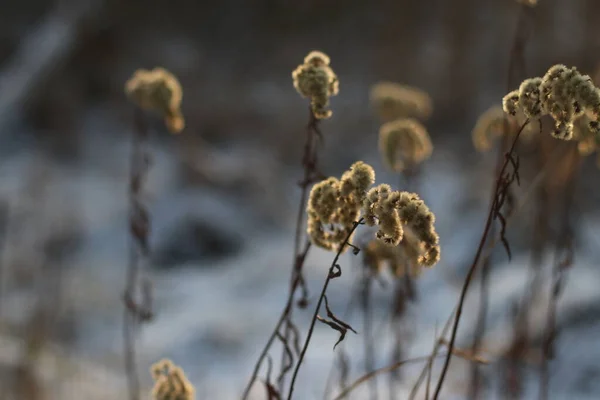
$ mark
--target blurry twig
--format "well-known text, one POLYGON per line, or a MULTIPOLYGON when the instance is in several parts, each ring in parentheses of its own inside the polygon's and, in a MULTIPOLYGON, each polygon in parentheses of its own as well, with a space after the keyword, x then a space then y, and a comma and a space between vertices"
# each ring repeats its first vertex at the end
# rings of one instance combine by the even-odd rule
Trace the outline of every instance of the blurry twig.
POLYGON ((142 202, 141 197, 150 162, 147 147, 148 131, 142 110, 136 107, 135 111, 133 136, 130 162, 129 203, 130 209, 129 222, 131 242, 129 252, 129 259, 126 278, 126 288, 123 296, 124 304, 124 323, 123 328, 125 351, 125 366, 129 389, 130 400, 139 400, 140 387, 135 358, 135 329, 138 323, 146 321, 152 318, 151 301, 149 283, 145 281, 142 291, 142 302, 138 303, 136 294, 139 282, 140 264, 147 261, 149 253, 150 216, 142 202))
MULTIPOLYGON (((304 169, 303 179, 299 183, 301 190, 301 197, 297 217, 294 244, 294 255, 292 273, 290 283, 290 289, 285 306, 276 325, 260 355, 256 363, 251 377, 242 396, 242 400, 247 399, 253 384, 256 380, 261 366, 281 328, 285 323, 283 342, 287 343, 291 333, 298 332, 291 319, 291 314, 293 309, 296 291, 300 287, 302 291, 302 296, 298 302, 298 306, 303 308, 307 306, 308 300, 308 294, 302 270, 306 258, 311 248, 311 242, 307 240, 302 247, 305 205, 310 185, 323 177, 318 168, 317 150, 318 140, 322 139, 322 135, 318 125, 318 120, 310 107, 309 110, 309 122, 306 128, 306 138, 302 162, 304 169)), ((285 383, 286 368, 285 359, 287 355, 285 348, 282 354, 282 371, 278 379, 278 384, 280 391, 285 383)), ((299 336, 295 334, 296 340, 299 336)))
POLYGON ((544 400, 548 398, 549 385, 549 361, 554 358, 554 344, 556 336, 556 316, 557 304, 559 297, 564 289, 565 272, 572 266, 574 257, 574 231, 571 219, 573 208, 573 202, 577 181, 577 174, 579 171, 581 163, 581 158, 576 148, 574 148, 571 154, 572 158, 568 164, 569 170, 569 179, 565 188, 561 191, 564 195, 559 236, 556 241, 555 259, 555 263, 552 274, 552 279, 550 289, 550 295, 546 320, 546 324, 542 348, 542 360, 540 368, 540 399, 544 400))
MULTIPOLYGON (((432 356, 422 356, 401 361, 393 364, 370 372, 362 376, 356 380, 347 388, 335 397, 334 400, 339 400, 348 395, 352 391, 365 382, 380 374, 390 372, 407 364, 426 361, 431 362, 432 356)), ((453 354, 468 361, 487 364, 488 361, 480 357, 471 355, 471 354, 460 349, 455 349, 453 354)), ((438 354, 433 358, 440 357, 447 357, 450 353, 438 354)), ((428 369, 424 369, 425 373, 428 369)))
MULTIPOLYGON (((499 207, 505 198, 508 189, 510 185, 514 180, 518 180, 518 172, 516 169, 518 165, 513 158, 513 153, 521 133, 530 120, 526 120, 517 133, 508 152, 505 155, 505 160, 496 180, 495 192, 495 198, 489 210, 488 215, 481 238, 472 263, 463 285, 456 311, 456 315, 449 345, 449 351, 444 364, 433 398, 437 400, 441 391, 446 374, 450 363, 452 351, 454 347, 461 315, 465 300, 473 275, 482 255, 490 230, 492 222, 495 218, 500 216, 499 211, 499 207), (513 172, 506 172, 509 164, 513 166, 513 172)), ((500 217, 504 229, 506 224, 502 217, 500 217)))

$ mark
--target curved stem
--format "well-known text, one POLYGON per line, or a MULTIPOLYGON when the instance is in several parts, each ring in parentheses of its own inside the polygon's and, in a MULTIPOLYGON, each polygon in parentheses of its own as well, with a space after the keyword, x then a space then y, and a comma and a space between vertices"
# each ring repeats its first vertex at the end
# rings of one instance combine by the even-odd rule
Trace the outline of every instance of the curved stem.
POLYGON ((327 277, 325 281, 311 321, 310 327, 293 374, 287 398, 289 400, 293 399, 292 398, 296 379, 304 357, 309 345, 320 308, 326 293, 330 280, 338 276, 335 272, 339 267, 337 263, 341 254, 347 245, 349 245, 348 241, 358 226, 362 223, 363 219, 362 218, 357 222, 355 222, 352 228, 349 232, 346 238, 338 250, 336 255, 329 269, 327 277))
MULTIPOLYGON (((293 307, 295 293, 299 286, 304 287, 304 280, 302 274, 302 268, 311 246, 310 241, 306 241, 304 248, 300 251, 302 241, 303 223, 306 199, 308 194, 308 188, 317 175, 317 158, 316 143, 315 139, 321 135, 318 125, 318 121, 315 117, 311 109, 309 107, 309 122, 306 129, 306 138, 302 161, 304 172, 303 180, 299 183, 301 190, 300 202, 297 214, 294 243, 294 254, 293 265, 290 282, 290 288, 285 306, 254 367, 252 375, 243 392, 242 400, 246 400, 254 383, 257 379, 260 368, 276 338, 281 327, 290 317, 293 307)), ((283 337, 284 342, 289 338, 289 329, 286 328, 283 337)), ((282 376, 279 382, 280 387, 284 384, 284 377, 282 376)), ((306 296, 306 291, 303 294, 303 301, 306 296)), ((285 350, 282 356, 285 357, 285 350)))
POLYGON ((508 152, 505 157, 505 160, 496 180, 495 191, 496 196, 490 207, 482 235, 474 258, 464 282, 456 311, 456 315, 449 344, 449 350, 445 360, 441 374, 437 384, 433 399, 437 400, 441 391, 450 362, 455 344, 460 319, 466 296, 475 271, 478 264, 486 242, 496 212, 497 196, 501 189, 503 176, 509 164, 519 138, 522 131, 529 122, 527 119, 517 133, 508 152))

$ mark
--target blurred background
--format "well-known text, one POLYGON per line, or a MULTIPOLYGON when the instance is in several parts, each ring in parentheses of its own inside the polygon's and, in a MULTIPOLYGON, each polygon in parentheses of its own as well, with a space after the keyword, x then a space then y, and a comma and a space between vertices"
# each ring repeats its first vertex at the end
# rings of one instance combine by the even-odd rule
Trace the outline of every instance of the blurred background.
MULTIPOLYGON (((528 33, 522 50, 525 62, 512 86, 529 76, 541 76, 555 62, 574 66, 592 76, 600 64, 600 3, 595 0, 541 0, 536 8, 525 12, 515 0, 329 1, 223 0, 219 1, 3 0, 0 21, 0 399, 127 399, 123 357, 123 301, 129 242, 127 195, 134 107, 124 95, 124 84, 137 68, 165 67, 180 78, 186 127, 180 135, 169 135, 160 119, 149 115, 151 163, 142 199, 151 216, 150 255, 142 273, 152 284, 154 319, 137 330, 137 360, 144 399, 152 386, 149 365, 166 356, 184 368, 200 399, 238 399, 285 302, 291 270, 295 217, 300 195, 301 156, 309 114, 307 102, 293 89, 291 73, 311 49, 327 52, 340 81, 340 94, 332 99, 333 118, 322 122, 321 171, 336 177, 360 158, 375 167, 378 182, 403 182, 384 167, 377 150, 379 122, 369 104, 369 88, 378 81, 389 80, 421 88, 432 96, 435 111, 426 123, 435 149, 412 185, 436 215, 443 260, 414 281, 417 297, 408 303, 400 333, 383 329, 375 331, 372 367, 389 365, 393 336, 403 339, 403 357, 427 355, 453 308, 483 229, 497 154, 475 152, 470 133, 479 115, 506 95, 510 51, 520 18, 528 33)), ((543 178, 541 197, 527 190, 539 174, 543 144, 520 148, 522 182, 515 192, 517 201, 529 198, 507 229, 512 251, 511 263, 500 245, 493 254, 483 291, 477 275, 468 299, 456 345, 469 349, 479 329, 480 353, 491 364, 478 368, 458 359, 452 362, 443 398, 507 398, 509 382, 519 381, 510 391, 512 398, 538 398, 544 332, 556 242, 562 231, 560 207, 550 205, 564 190, 563 165, 556 160, 543 178), (516 311, 532 285, 530 264, 538 264, 539 299, 531 300, 527 344, 516 350, 516 311), (486 329, 478 328, 478 313, 484 298, 487 306, 486 329), (547 221, 546 240, 536 240, 538 221, 547 221), (471 393, 474 378, 482 382, 478 394, 471 393)), ((557 305, 555 358, 549 363, 550 398, 593 399, 600 397, 599 332, 600 300, 600 228, 598 172, 594 155, 582 160, 569 208, 575 260, 567 272, 557 305)), ((349 356, 349 382, 366 372, 360 312, 347 318, 360 334, 347 336, 344 346, 332 351, 338 333, 319 324, 299 376, 296 399, 322 399, 327 377, 341 351, 349 356)), ((332 254, 315 249, 305 264, 310 306, 295 313, 296 322, 304 335, 332 254)), ((361 274, 361 257, 342 257, 343 277, 332 282, 328 293, 331 307, 341 315, 361 274)), ((394 296, 393 281, 371 287, 373 326, 386 320, 394 296)), ((409 392, 423 365, 403 367, 395 389, 400 399, 409 392)), ((376 398, 390 398, 387 376, 379 379, 376 398)), ((355 399, 373 396, 373 387, 367 384, 354 392, 355 399)), ((252 390, 253 399, 268 398, 259 383, 252 390)), ((548 145, 570 151, 568 142, 548 145)), ((280 348, 273 349, 274 361, 280 359, 280 348)))

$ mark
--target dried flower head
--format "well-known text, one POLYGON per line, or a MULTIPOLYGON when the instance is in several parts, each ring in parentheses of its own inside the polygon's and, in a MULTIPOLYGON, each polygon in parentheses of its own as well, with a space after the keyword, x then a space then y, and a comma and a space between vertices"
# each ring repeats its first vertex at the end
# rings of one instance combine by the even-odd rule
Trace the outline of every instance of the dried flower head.
POLYGON ((307 207, 308 221, 307 231, 314 244, 328 250, 334 250, 339 248, 352 230, 355 222, 359 219, 360 209, 368 187, 374 183, 375 177, 374 170, 368 165, 360 161, 353 164, 350 169, 343 174, 341 180, 334 177, 329 178, 314 185, 311 191, 307 207))
POLYGON ((136 71, 132 77, 128 80, 125 86, 125 91, 128 97, 140 107, 140 108, 160 113, 165 119, 166 125, 170 132, 174 133, 178 133, 185 127, 184 119, 180 109, 182 98, 182 89, 180 84, 176 77, 168 71, 159 67, 152 70, 147 70, 141 69, 136 71))
POLYGON ((312 111, 317 119, 324 119, 328 118, 332 115, 332 111, 328 109, 330 97, 338 94, 339 90, 339 82, 337 77, 329 65, 330 61, 329 57, 324 53, 317 51, 312 51, 304 58, 304 63, 300 65, 293 71, 292 75, 294 87, 302 97, 310 98, 312 111))
POLYGON ((415 118, 426 119, 431 115, 433 107, 431 98, 427 93, 420 89, 391 82, 380 82, 372 86, 370 93, 370 98, 372 106, 376 113, 382 121, 387 122, 402 118, 414 117, 415 118))
POLYGON ((153 364, 150 371, 155 382, 152 392, 152 398, 155 400, 195 400, 195 390, 193 386, 187 379, 182 368, 175 366, 169 359, 164 359, 154 364, 153 364))
POLYGON ((405 234, 403 226, 409 228, 417 242, 417 246, 413 245, 421 250, 416 261, 420 265, 430 267, 436 264, 439 260, 440 255, 439 238, 434 228, 435 216, 416 193, 392 191, 388 185, 380 185, 371 189, 367 194, 363 204, 363 211, 365 222, 369 225, 376 225, 380 228, 375 236, 388 245, 397 246, 402 241, 405 234))
POLYGON ((367 225, 379 227, 375 238, 389 246, 398 246, 405 236, 404 227, 411 232, 406 246, 416 252, 413 258, 417 264, 424 266, 433 266, 439 259, 440 253, 438 236, 434 228, 435 217, 416 193, 393 191, 389 185, 382 184, 369 189, 376 179, 372 167, 360 161, 355 163, 339 178, 331 177, 318 183, 312 188, 307 206, 308 222, 307 230, 312 243, 327 250, 339 250, 361 215, 367 225))
POLYGON ((401 172, 407 167, 413 166, 429 158, 432 152, 432 145, 426 128, 420 123, 413 119, 400 119, 395 121, 384 123, 380 129, 379 138, 379 146, 380 152, 385 163, 390 169, 396 172, 401 172))
MULTIPOLYGON (((493 106, 479 116, 472 133, 472 141, 477 151, 482 152, 488 151, 492 148, 493 142, 504 134, 505 130, 505 123, 509 122, 509 132, 512 134, 517 133, 510 121, 505 121, 506 115, 501 106, 493 106)), ((521 140, 529 140, 538 130, 534 124, 528 124, 523 129, 521 136, 521 140)), ((525 122, 526 118, 524 114, 521 110, 517 109, 514 116, 519 127, 525 122)))
POLYGON ((520 86, 519 90, 510 93, 503 98, 503 110, 510 115, 515 115, 519 109, 528 117, 534 119, 539 118, 543 115, 550 115, 555 121, 554 137, 565 140, 572 140, 574 131, 574 121, 586 114, 590 116, 589 129, 596 134, 600 133, 599 127, 600 109, 600 91, 589 76, 580 74, 575 67, 570 68, 560 63, 551 67, 542 78, 534 78, 525 80, 520 86))

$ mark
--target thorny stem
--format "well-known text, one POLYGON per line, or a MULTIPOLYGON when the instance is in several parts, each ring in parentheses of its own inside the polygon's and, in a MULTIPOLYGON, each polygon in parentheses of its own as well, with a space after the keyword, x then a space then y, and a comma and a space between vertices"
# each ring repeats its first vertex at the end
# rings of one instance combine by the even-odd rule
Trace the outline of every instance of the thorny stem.
MULTIPOLYGON (((488 215, 478 247, 472 263, 464 282, 456 311, 456 315, 449 344, 449 350, 447 355, 438 381, 433 399, 437 400, 441 391, 448 368, 451 360, 463 307, 468 289, 484 248, 496 211, 497 196, 495 200, 493 201, 489 209, 488 215)), ((503 181, 503 176, 509 164, 511 164, 512 156, 521 133, 530 120, 526 120, 517 133, 508 152, 505 154, 505 160, 496 180, 495 191, 496 195, 498 195, 501 189, 503 181)))
POLYGON ((542 347, 542 360, 540 368, 540 391, 539 396, 540 400, 548 399, 549 383, 549 362, 553 357, 553 348, 556 335, 556 312, 558 299, 564 287, 564 274, 565 270, 572 266, 573 258, 573 245, 574 235, 571 218, 574 193, 577 182, 576 181, 577 173, 579 169, 581 159, 575 147, 570 165, 570 175, 567 186, 564 190, 564 197, 560 235, 556 243, 554 267, 550 289, 550 298, 547 311, 546 324, 542 347), (561 256, 562 252, 566 253, 562 259, 561 256))
MULTIPOLYGON (((309 122, 306 129, 306 138, 302 160, 304 171, 303 179, 299 183, 301 190, 300 201, 297 216, 294 243, 294 257, 288 297, 284 308, 273 331, 270 336, 256 363, 251 377, 243 393, 242 400, 247 399, 253 384, 256 380, 261 366, 278 334, 281 327, 285 322, 290 320, 294 302, 295 293, 300 285, 303 289, 303 295, 300 301, 301 306, 305 304, 307 295, 302 269, 306 258, 311 247, 311 242, 307 240, 302 250, 303 226, 306 199, 308 194, 308 189, 313 182, 321 177, 317 167, 317 139, 322 137, 318 124, 318 120, 309 107, 309 122)), ((288 340, 290 332, 288 323, 283 336, 284 343, 288 340)), ((279 381, 280 391, 284 384, 284 373, 279 381)), ((282 355, 282 366, 286 356, 285 349, 282 355)))
POLYGON ((342 244, 340 245, 335 257, 330 267, 313 314, 309 330, 293 374, 287 398, 288 400, 292 399, 295 382, 300 368, 312 336, 315 324, 316 323, 319 311, 327 290, 329 283, 333 278, 338 277, 341 273, 340 267, 337 263, 340 256, 346 246, 350 244, 348 242, 356 229, 363 221, 362 217, 361 219, 355 223, 342 244), (336 274, 336 269, 339 270, 336 274))

